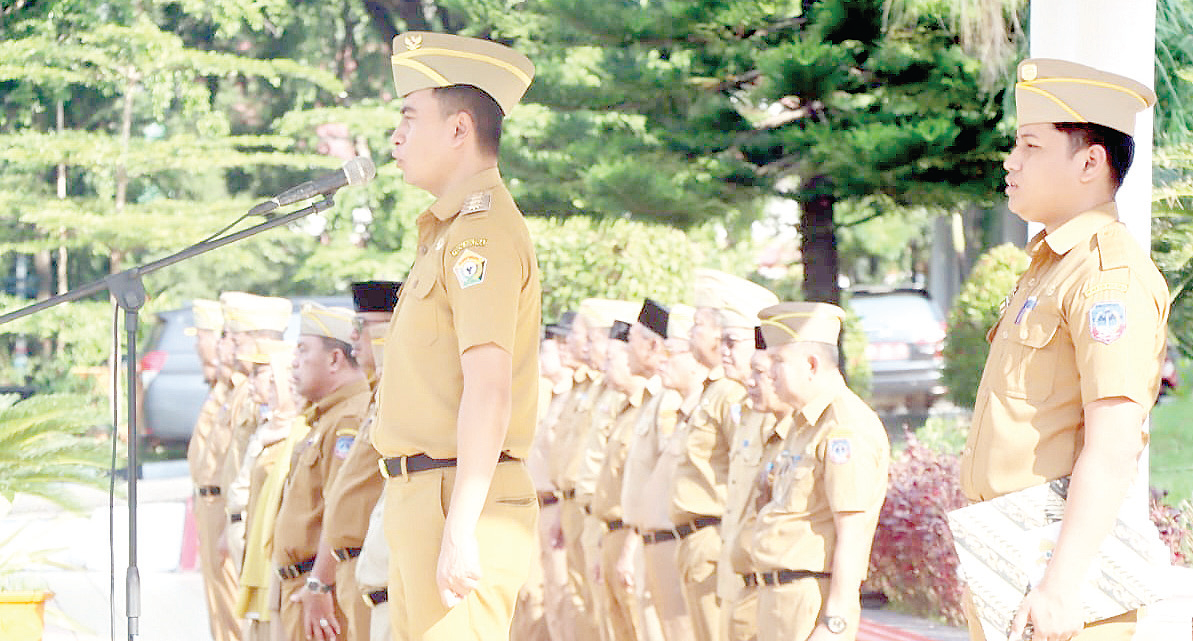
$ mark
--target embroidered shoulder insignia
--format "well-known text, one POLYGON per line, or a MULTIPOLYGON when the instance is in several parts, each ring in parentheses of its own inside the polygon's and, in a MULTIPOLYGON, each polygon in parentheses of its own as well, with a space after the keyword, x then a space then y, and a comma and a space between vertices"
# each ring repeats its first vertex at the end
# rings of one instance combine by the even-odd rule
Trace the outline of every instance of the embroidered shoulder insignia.
POLYGON ((470 247, 483 247, 488 243, 487 238, 471 238, 463 241, 453 247, 450 251, 450 254, 453 258, 457 256, 462 252, 470 247))
POLYGON ((829 440, 828 447, 828 457, 829 461, 835 464, 842 464, 848 462, 851 457, 851 447, 849 439, 845 438, 837 438, 829 440))
POLYGON ((419 35, 409 35, 403 40, 407 50, 416 50, 421 48, 422 44, 422 37, 419 35))
POLYGON ((483 282, 485 275, 486 259, 471 250, 464 250, 452 269, 462 289, 477 285, 483 282))
POLYGON ((472 214, 489 210, 491 205, 491 194, 488 192, 478 192, 468 196, 463 202, 460 209, 459 214, 462 215, 472 214))
POLYGON ((1092 338, 1097 341, 1106 344, 1114 342, 1124 334, 1127 326, 1126 307, 1124 303, 1119 301, 1105 301, 1096 303, 1090 308, 1089 317, 1089 330, 1092 338))
POLYGON ((1101 283, 1092 283, 1086 286, 1083 290, 1083 295, 1087 297, 1104 292, 1128 292, 1128 284, 1120 282, 1103 282, 1101 283))

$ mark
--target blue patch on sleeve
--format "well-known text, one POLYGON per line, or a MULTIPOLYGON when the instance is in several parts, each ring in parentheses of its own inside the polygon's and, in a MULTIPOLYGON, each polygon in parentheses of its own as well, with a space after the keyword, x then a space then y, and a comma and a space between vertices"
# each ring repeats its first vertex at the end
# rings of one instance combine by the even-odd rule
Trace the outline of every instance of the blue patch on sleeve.
POLYGON ((336 458, 342 459, 346 457, 355 439, 353 435, 337 436, 334 448, 334 454, 336 458))

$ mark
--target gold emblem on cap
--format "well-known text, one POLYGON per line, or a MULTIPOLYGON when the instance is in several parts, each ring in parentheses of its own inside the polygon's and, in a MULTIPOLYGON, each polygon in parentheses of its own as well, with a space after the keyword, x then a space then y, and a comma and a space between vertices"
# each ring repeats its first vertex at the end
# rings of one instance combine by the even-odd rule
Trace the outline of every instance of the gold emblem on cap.
POLYGON ((407 50, 416 50, 422 47, 422 37, 419 35, 409 35, 405 37, 404 42, 407 50))
POLYGON ((1023 65, 1020 71, 1022 81, 1034 81, 1038 76, 1038 69, 1035 63, 1028 63, 1023 65))

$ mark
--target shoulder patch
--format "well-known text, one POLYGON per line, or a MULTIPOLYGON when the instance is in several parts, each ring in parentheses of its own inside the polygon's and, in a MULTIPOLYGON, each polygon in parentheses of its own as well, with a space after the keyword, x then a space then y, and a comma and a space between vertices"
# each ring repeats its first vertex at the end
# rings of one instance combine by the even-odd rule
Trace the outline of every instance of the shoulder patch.
POLYGON ((478 192, 470 195, 463 201, 459 214, 464 215, 473 214, 490 210, 492 200, 491 193, 487 192, 478 192))
POLYGON ((1099 230, 1096 235, 1100 262, 1100 268, 1104 271, 1129 266, 1127 243, 1134 242, 1125 232, 1125 227, 1120 223, 1112 223, 1099 230))
POLYGON ((1127 324, 1126 307, 1122 301, 1104 301, 1096 303, 1090 308, 1089 317, 1089 329, 1091 337, 1096 341, 1106 344, 1112 343, 1122 336, 1125 332, 1127 324))
POLYGON ((455 257, 457 256, 470 247, 484 247, 487 243, 489 239, 481 237, 482 238, 470 238, 463 241, 454 246, 449 252, 451 257, 455 257))
POLYGON ((461 288, 464 289, 482 283, 485 277, 486 259, 469 249, 465 249, 460 255, 452 269, 461 288))
POLYGON ((1127 283, 1111 282, 1113 283, 1091 283, 1085 286, 1085 289, 1081 290, 1082 296, 1091 296, 1105 292, 1127 292, 1127 283))
POLYGON ((852 455, 851 448, 851 444, 849 438, 833 438, 828 441, 827 456, 828 460, 835 464, 843 464, 849 461, 852 455))
POLYGON ((345 459, 355 439, 355 434, 349 435, 341 435, 336 437, 334 448, 334 456, 338 459, 345 459))

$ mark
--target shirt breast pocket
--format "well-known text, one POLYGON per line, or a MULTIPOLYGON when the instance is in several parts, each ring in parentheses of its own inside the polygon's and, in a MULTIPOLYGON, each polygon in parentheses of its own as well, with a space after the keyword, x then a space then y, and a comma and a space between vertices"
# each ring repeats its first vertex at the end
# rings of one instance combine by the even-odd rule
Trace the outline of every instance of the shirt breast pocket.
POLYGON ((400 321, 394 325, 402 341, 408 341, 420 345, 431 345, 437 340, 440 326, 438 306, 434 292, 437 280, 427 269, 422 269, 410 284, 409 300, 403 301, 400 311, 400 321))
POLYGON ((1012 346, 1004 374, 1005 392, 1008 396, 1034 401, 1044 400, 1052 394, 1057 360, 1057 334, 1060 323, 1060 315, 1051 311, 1037 310, 1030 313, 1020 323, 1009 326, 1007 338, 1012 346))
POLYGON ((802 513, 808 510, 812 493, 815 476, 815 469, 814 462, 809 456, 794 463, 779 479, 780 489, 778 493, 780 503, 789 513, 802 513))

